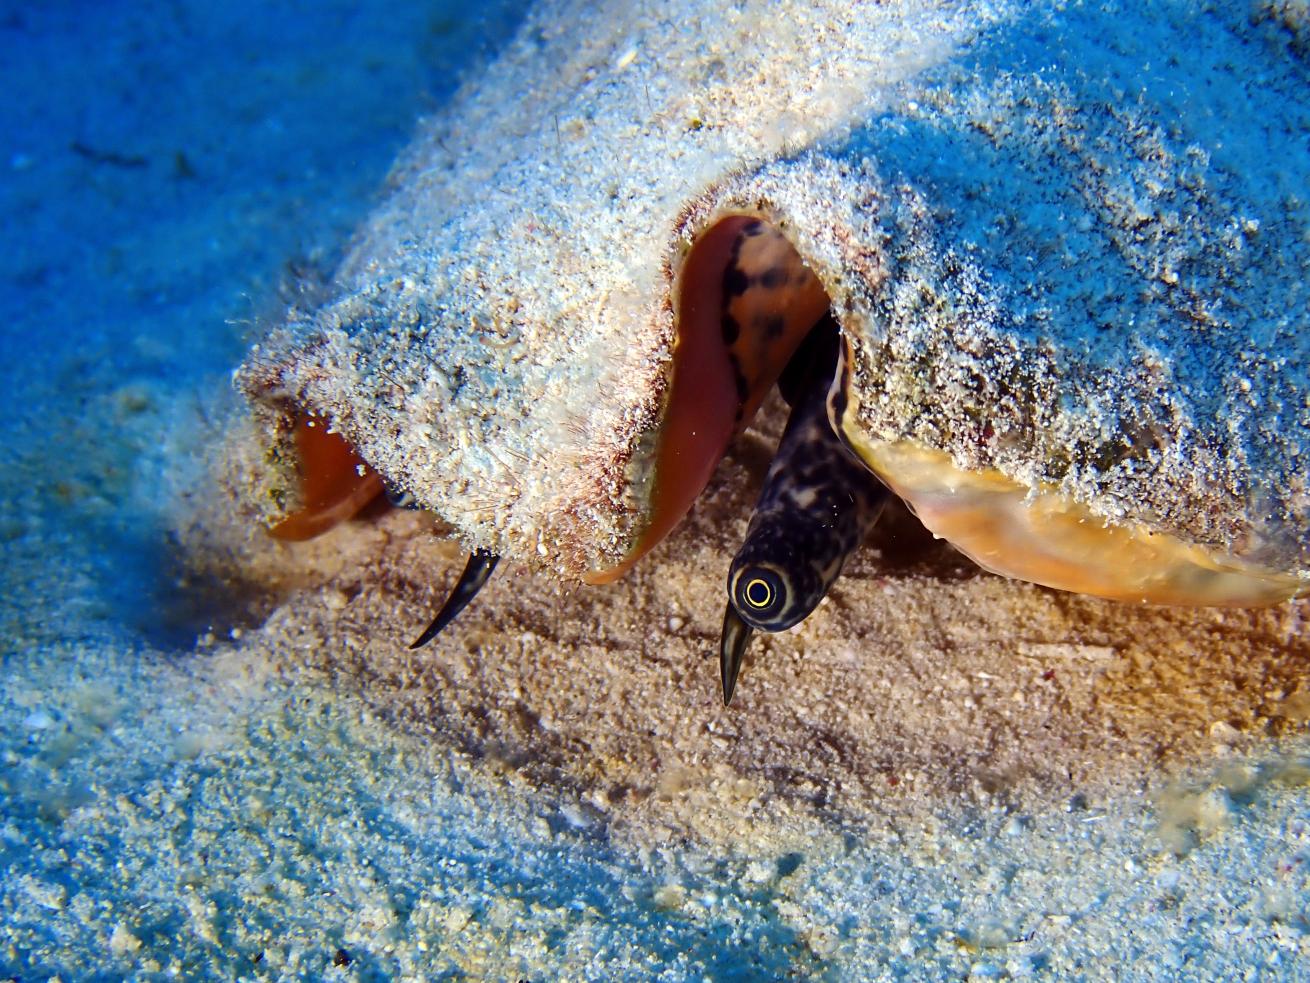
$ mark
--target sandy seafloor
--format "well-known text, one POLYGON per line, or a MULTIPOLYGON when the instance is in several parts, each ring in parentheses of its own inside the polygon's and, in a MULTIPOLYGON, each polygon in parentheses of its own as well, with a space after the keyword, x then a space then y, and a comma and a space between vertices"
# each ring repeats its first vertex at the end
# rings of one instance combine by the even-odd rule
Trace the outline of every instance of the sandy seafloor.
POLYGON ((447 637, 416 655, 404 649, 458 569, 461 551, 425 516, 395 512, 348 526, 302 548, 273 547, 205 479, 235 407, 227 376, 248 341, 332 266, 417 119, 514 26, 518 11, 508 2, 477 21, 445 3, 105 3, 0 4, 0 168, 3 413, 3 662, 0 695, 0 978, 35 979, 1231 979, 1310 978, 1310 697, 1303 601, 1263 612, 1135 610, 981 575, 901 514, 885 524, 825 605, 801 629, 756 645, 731 710, 719 706, 714 649, 726 566, 768 451, 756 434, 739 441, 688 524, 618 586, 583 590, 508 564, 447 637))

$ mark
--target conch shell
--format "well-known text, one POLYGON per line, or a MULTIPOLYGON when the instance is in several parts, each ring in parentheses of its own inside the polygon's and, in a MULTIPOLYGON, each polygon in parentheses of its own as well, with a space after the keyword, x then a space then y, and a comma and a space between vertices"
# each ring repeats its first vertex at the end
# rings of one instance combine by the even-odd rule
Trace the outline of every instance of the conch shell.
POLYGON ((515 42, 423 129, 393 172, 389 196, 362 227, 327 304, 295 314, 250 353, 238 377, 277 448, 290 452, 296 420, 320 419, 354 448, 363 466, 448 520, 472 546, 597 581, 619 575, 675 523, 788 358, 786 344, 768 349, 746 389, 721 389, 723 277, 744 222, 762 222, 814 284, 790 290, 778 313, 792 327, 831 309, 846 344, 832 422, 864 461, 936 531, 992 570, 1058 587, 1128 600, 1207 604, 1271 603, 1300 591, 1310 558, 1304 455, 1310 452, 1310 232, 1306 41, 1274 7, 1156 2, 1151 31, 1125 40, 1113 27, 1115 9, 1100 4, 862 3, 815 1, 798 5, 694 3, 676 29, 628 3, 545 3, 515 42))

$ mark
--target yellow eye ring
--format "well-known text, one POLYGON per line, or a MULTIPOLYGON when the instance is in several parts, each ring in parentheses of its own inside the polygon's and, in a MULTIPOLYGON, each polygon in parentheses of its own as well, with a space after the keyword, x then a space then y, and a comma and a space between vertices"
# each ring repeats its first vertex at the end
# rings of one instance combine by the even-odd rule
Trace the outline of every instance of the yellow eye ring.
POLYGON ((746 586, 743 595, 749 605, 757 609, 763 609, 769 607, 774 601, 774 589, 766 580, 757 577, 751 580, 746 586), (759 588, 763 589, 762 596, 762 600, 759 588))

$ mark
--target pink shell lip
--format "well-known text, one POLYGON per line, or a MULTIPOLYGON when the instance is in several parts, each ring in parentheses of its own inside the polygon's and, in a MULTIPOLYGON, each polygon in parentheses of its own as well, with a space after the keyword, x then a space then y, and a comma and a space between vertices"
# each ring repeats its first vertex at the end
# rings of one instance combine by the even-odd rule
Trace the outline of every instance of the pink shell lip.
POLYGON ((1310 586, 1298 578, 1265 569, 1137 525, 1113 525, 1093 515, 1087 507, 1051 490, 1034 491, 996 472, 966 471, 956 466, 947 454, 902 442, 881 442, 849 437, 857 452, 935 535, 946 540, 987 571, 1062 590, 1126 602, 1184 606, 1267 606, 1295 598, 1310 586))

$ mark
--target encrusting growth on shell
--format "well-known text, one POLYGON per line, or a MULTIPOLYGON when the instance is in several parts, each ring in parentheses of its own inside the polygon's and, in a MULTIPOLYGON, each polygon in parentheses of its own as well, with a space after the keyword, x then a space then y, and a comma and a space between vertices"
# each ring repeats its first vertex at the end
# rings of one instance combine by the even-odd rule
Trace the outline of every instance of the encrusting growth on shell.
POLYGON ((1179 603, 1259 603, 1297 594, 1310 564, 1310 500, 1301 463, 1310 452, 1310 278, 1310 157, 1304 154, 1305 55, 1276 17, 1152 0, 1141 32, 1120 38, 1115 5, 816 1, 785 5, 796 38, 842 37, 785 58, 766 35, 734 28, 741 12, 715 4, 697 6, 684 31, 669 32, 625 4, 548 3, 530 17, 520 39, 425 127, 394 173, 390 198, 370 217, 340 272, 334 300, 295 317, 252 352, 239 378, 270 430, 281 431, 286 407, 330 422, 376 473, 449 521, 472 547, 599 581, 620 572, 682 515, 745 414, 698 441, 686 479, 668 457, 679 382, 679 333, 716 282, 726 247, 747 220, 777 231, 814 279, 812 324, 829 307, 846 340, 847 403, 837 422, 850 446, 935 529, 994 571, 1108 596, 1179 603), (695 39, 736 37, 731 58, 695 39), (587 23, 581 38, 542 30, 557 23, 587 23), (968 523, 1005 532, 978 538, 968 523))

